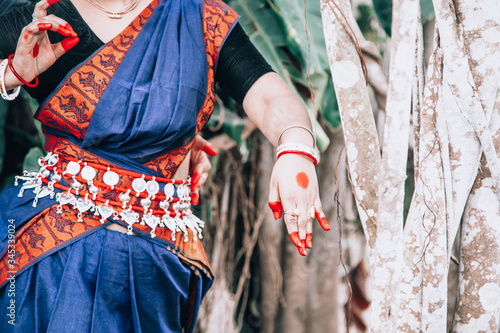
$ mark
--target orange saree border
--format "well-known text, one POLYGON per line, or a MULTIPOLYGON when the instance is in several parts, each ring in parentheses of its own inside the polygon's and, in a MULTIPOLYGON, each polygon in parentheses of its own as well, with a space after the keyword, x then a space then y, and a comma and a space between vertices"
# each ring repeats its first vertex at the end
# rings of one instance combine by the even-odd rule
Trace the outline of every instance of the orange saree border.
POLYGON ((35 117, 47 126, 71 134, 81 141, 84 137, 94 110, 110 80, 141 30, 159 2, 159 0, 154 1, 147 7, 117 36, 98 51, 92 57, 66 78, 63 84, 57 88, 49 102, 41 106, 35 117))

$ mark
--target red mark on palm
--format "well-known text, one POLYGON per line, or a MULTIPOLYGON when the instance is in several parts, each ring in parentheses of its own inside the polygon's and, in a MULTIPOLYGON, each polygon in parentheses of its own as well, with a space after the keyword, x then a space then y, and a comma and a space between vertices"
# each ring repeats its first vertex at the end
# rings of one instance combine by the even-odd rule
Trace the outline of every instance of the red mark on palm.
POLYGON ((309 183, 309 179, 306 173, 302 172, 299 172, 296 176, 296 178, 297 184, 301 187, 305 189, 308 187, 309 183))

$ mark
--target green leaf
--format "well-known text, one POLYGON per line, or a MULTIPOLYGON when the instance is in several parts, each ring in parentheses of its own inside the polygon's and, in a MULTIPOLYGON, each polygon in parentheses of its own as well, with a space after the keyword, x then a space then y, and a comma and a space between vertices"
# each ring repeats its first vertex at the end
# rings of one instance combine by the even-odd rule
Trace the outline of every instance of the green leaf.
POLYGON ((240 117, 228 107, 224 107, 224 111, 225 112, 221 113, 221 109, 219 103, 216 103, 211 117, 206 126, 210 129, 219 126, 221 120, 222 122, 222 131, 232 138, 238 145, 242 145, 242 135, 245 125, 245 120, 240 117), (223 119, 220 118, 223 117, 223 119))
POLYGON ((378 19, 380 24, 388 36, 391 36, 392 11, 392 0, 373 0, 373 5, 378 19))
POLYGON ((23 170, 38 170, 39 168, 38 159, 41 157, 45 156, 45 152, 40 148, 38 147, 34 147, 29 150, 29 151, 25 157, 23 163, 23 170))
POLYGON ((329 71, 329 62, 324 38, 321 14, 320 5, 320 1, 307 1, 306 13, 304 13, 304 0, 273 0, 274 5, 273 8, 279 15, 278 16, 282 23, 286 32, 286 41, 290 51, 296 58, 300 60, 304 75, 307 76, 307 53, 310 46, 309 59, 309 71, 311 75, 315 73, 324 73, 329 71), (306 35, 306 17, 307 19, 307 26, 308 32, 306 35))
POLYGON ((429 20, 434 18, 435 14, 434 15, 434 10, 432 0, 420 0, 421 10, 421 20, 423 24, 427 22, 429 20))
POLYGON ((338 106, 335 93, 334 92, 334 88, 332 79, 330 78, 328 82, 327 86, 321 100, 320 113, 324 118, 332 131, 338 129, 341 125, 341 120, 338 106))

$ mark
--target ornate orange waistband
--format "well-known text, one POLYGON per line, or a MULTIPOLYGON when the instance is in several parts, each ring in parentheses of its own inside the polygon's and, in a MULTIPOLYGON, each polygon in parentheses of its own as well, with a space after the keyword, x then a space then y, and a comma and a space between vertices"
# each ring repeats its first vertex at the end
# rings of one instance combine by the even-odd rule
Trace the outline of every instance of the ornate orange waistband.
POLYGON ((77 212, 78 222, 82 222, 84 214, 93 214, 99 216, 102 224, 109 219, 126 222, 130 235, 135 224, 146 225, 151 229, 150 234, 152 238, 156 237, 156 228, 166 228, 171 231, 171 240, 175 242, 177 233, 181 231, 185 242, 189 240, 189 228, 194 241, 202 237, 202 229, 205 223, 191 212, 191 203, 190 180, 176 180, 145 175, 94 162, 78 160, 71 157, 50 153, 39 160, 40 169, 36 171, 25 171, 23 176, 17 176, 15 185, 18 185, 18 180, 24 180, 18 196, 22 196, 25 190, 33 188, 36 195, 33 203, 35 207, 41 198, 49 197, 59 203, 57 212, 61 214, 63 205, 71 205, 77 212))

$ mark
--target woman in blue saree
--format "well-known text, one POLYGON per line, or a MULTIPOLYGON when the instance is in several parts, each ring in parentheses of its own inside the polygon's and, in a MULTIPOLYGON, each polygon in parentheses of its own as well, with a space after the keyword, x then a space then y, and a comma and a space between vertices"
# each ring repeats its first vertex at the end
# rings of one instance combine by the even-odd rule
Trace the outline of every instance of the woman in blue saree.
POLYGON ((5 35, 13 37, 1 44, 0 86, 1 97, 12 100, 21 84, 29 87, 27 91, 41 102, 35 116, 43 125, 47 155, 39 161, 40 169, 20 176, 0 197, 0 284, 0 305, 9 314, 0 323, 1 330, 20 332, 192 332, 201 300, 211 284, 212 274, 200 240, 203 223, 190 210, 201 175, 188 176, 190 161, 196 153, 196 136, 209 119, 214 107, 216 80, 242 104, 249 117, 277 148, 278 157, 271 181, 270 206, 277 220, 283 215, 291 239, 303 256, 312 245, 312 221, 316 216, 325 230, 329 229, 321 209, 314 166, 318 160, 308 115, 300 101, 250 46, 235 47, 234 34, 245 40, 246 36, 238 34, 238 14, 219 0, 135 0, 129 1, 107 0, 42 0, 34 6, 26 6, 12 11, 1 17, 21 24, 3 25, 5 35), (232 56, 226 61, 222 49, 232 56))

